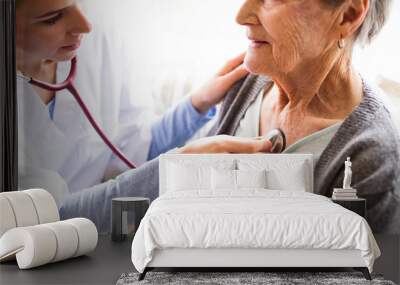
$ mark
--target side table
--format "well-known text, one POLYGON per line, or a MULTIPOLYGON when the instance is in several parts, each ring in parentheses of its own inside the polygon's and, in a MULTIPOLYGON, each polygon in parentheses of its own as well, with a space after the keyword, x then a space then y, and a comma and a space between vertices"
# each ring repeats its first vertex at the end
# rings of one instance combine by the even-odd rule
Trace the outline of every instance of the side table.
POLYGON ((133 237, 135 233, 150 204, 150 199, 143 197, 121 197, 112 199, 112 211, 111 215, 112 221, 112 240, 118 242, 122 241, 131 236, 133 237))
POLYGON ((367 218, 366 201, 366 199, 362 198, 359 198, 355 199, 332 199, 333 202, 340 205, 345 208, 354 212, 358 214, 364 218, 367 218))

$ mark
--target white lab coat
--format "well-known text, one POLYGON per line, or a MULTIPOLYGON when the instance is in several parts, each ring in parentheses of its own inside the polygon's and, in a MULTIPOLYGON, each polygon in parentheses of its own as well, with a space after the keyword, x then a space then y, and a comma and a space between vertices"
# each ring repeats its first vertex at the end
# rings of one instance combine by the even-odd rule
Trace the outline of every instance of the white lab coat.
MULTIPOLYGON (((57 93, 54 116, 54 120, 50 120, 48 107, 44 104, 31 86, 22 80, 17 80, 18 101, 19 167, 19 184, 20 188, 42 187, 48 190, 55 196, 58 203, 69 193, 73 193, 100 183, 109 175, 119 173, 126 169, 126 166, 113 156, 111 152, 94 131, 71 94, 65 90, 57 93)), ((139 165, 146 161, 151 137, 151 124, 157 119, 146 106, 137 102, 133 102, 131 94, 135 83, 126 64, 126 53, 115 38, 113 33, 106 33, 102 31, 96 31, 84 37, 78 55, 78 71, 75 83, 78 90, 98 123, 108 136, 135 164, 139 165)), ((69 62, 58 64, 57 77, 58 82, 64 80, 69 72, 69 62)))

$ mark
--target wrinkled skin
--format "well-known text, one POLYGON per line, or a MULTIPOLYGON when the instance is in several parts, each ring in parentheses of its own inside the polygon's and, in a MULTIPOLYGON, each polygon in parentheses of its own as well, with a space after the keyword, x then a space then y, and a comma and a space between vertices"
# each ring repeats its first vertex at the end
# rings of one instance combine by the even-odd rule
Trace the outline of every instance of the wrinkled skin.
POLYGON ((319 0, 281 1, 276 1, 266 0, 263 5, 260 1, 246 1, 242 7, 237 17, 237 21, 241 24, 248 24, 247 35, 271 43, 257 48, 249 47, 245 61, 246 65, 253 73, 268 74, 271 76, 285 75, 294 72, 308 66, 317 60, 320 60, 331 51, 332 47, 336 48, 336 40, 340 35, 334 26, 337 15, 337 11, 332 9, 327 9, 319 5, 319 0))
POLYGON ((368 10, 368 0, 348 0, 338 7, 329 7, 322 5, 320 0, 246 0, 243 4, 237 16, 237 22, 245 26, 250 43, 244 62, 250 72, 271 77, 275 84, 271 90, 266 90, 263 101, 260 119, 260 135, 264 135, 273 128, 282 128, 286 134, 289 145, 310 134, 344 120, 360 102, 362 98, 362 81, 358 74, 351 65, 351 56, 353 39, 355 32, 362 23, 368 10), (342 49, 338 47, 338 42, 342 37, 345 41, 346 47, 342 49))

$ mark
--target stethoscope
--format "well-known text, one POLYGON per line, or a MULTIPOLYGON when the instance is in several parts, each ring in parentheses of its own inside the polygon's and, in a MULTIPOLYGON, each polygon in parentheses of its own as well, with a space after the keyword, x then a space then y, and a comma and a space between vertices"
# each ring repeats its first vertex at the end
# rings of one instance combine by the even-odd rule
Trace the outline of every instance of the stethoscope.
POLYGON ((280 128, 276 128, 267 133, 266 135, 261 137, 263 139, 268 139, 272 144, 271 153, 279 153, 283 152, 286 148, 286 137, 284 132, 280 128))
POLYGON ((71 65, 70 72, 67 78, 64 82, 56 84, 51 84, 37 80, 32 78, 21 75, 16 75, 29 83, 33 85, 49 91, 54 92, 60 91, 66 89, 71 93, 79 105, 82 110, 94 129, 104 142, 118 158, 120 158, 128 167, 132 169, 136 168, 135 164, 128 159, 108 138, 98 125, 80 96, 74 84, 77 72, 77 59, 75 56, 71 61, 71 65))
MULTIPOLYGON (((52 84, 37 80, 31 77, 27 77, 19 74, 16 76, 37 87, 53 92, 57 92, 66 89, 71 93, 77 102, 92 126, 104 142, 116 156, 122 160, 128 167, 132 169, 136 168, 135 164, 128 159, 108 138, 106 135, 98 125, 80 96, 74 84, 77 72, 77 59, 75 56, 71 61, 71 65, 70 72, 66 80, 62 83, 52 84)), ((280 153, 285 149, 286 145, 286 140, 284 132, 280 129, 275 129, 270 131, 267 135, 262 137, 262 139, 268 139, 272 142, 272 146, 271 153, 280 153)))

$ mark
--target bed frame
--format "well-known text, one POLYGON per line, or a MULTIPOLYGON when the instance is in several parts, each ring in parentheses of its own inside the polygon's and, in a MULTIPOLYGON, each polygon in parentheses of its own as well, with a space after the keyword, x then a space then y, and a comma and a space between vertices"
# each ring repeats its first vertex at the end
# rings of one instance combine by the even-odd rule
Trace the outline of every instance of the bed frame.
POLYGON ((198 271, 217 271, 221 269, 224 271, 236 271, 240 272, 253 271, 269 271, 272 269, 280 269, 284 268, 287 271, 297 268, 305 269, 321 269, 351 268, 362 272, 367 281, 372 279, 359 250, 331 250, 309 249, 204 249, 190 249, 172 248, 174 249, 155 250, 153 259, 139 276, 139 281, 144 279, 147 272, 156 269, 172 269, 170 268, 198 271))
MULTIPOLYGON (((195 271, 201 269, 201 271, 217 271, 220 269, 239 272, 248 271, 269 271, 284 268, 286 272, 292 269, 310 269, 310 271, 317 269, 323 269, 332 270, 340 268, 352 268, 363 273, 364 277, 368 280, 372 279, 359 250, 340 250, 318 249, 259 249, 233 248, 205 249, 183 248, 171 248, 169 249, 155 250, 152 261, 148 264, 143 273, 139 274, 139 281, 144 279, 147 272, 154 270, 181 269, 183 272, 188 270, 195 271)), ((280 154, 281 158, 287 156, 287 160, 304 160, 306 167, 307 192, 313 192, 313 161, 311 155, 304 154, 288 155, 280 154)), ((185 159, 192 160, 206 160, 211 164, 216 160, 223 158, 226 159, 232 159, 251 160, 253 156, 244 154, 232 155, 221 154, 213 155, 185 155, 185 159)), ((160 195, 166 192, 164 188, 167 177, 167 161, 179 160, 183 159, 182 155, 176 154, 161 155, 160 162, 160 195)), ((257 156, 268 156, 274 159, 275 154, 266 154, 262 155, 258 154, 257 156)))

